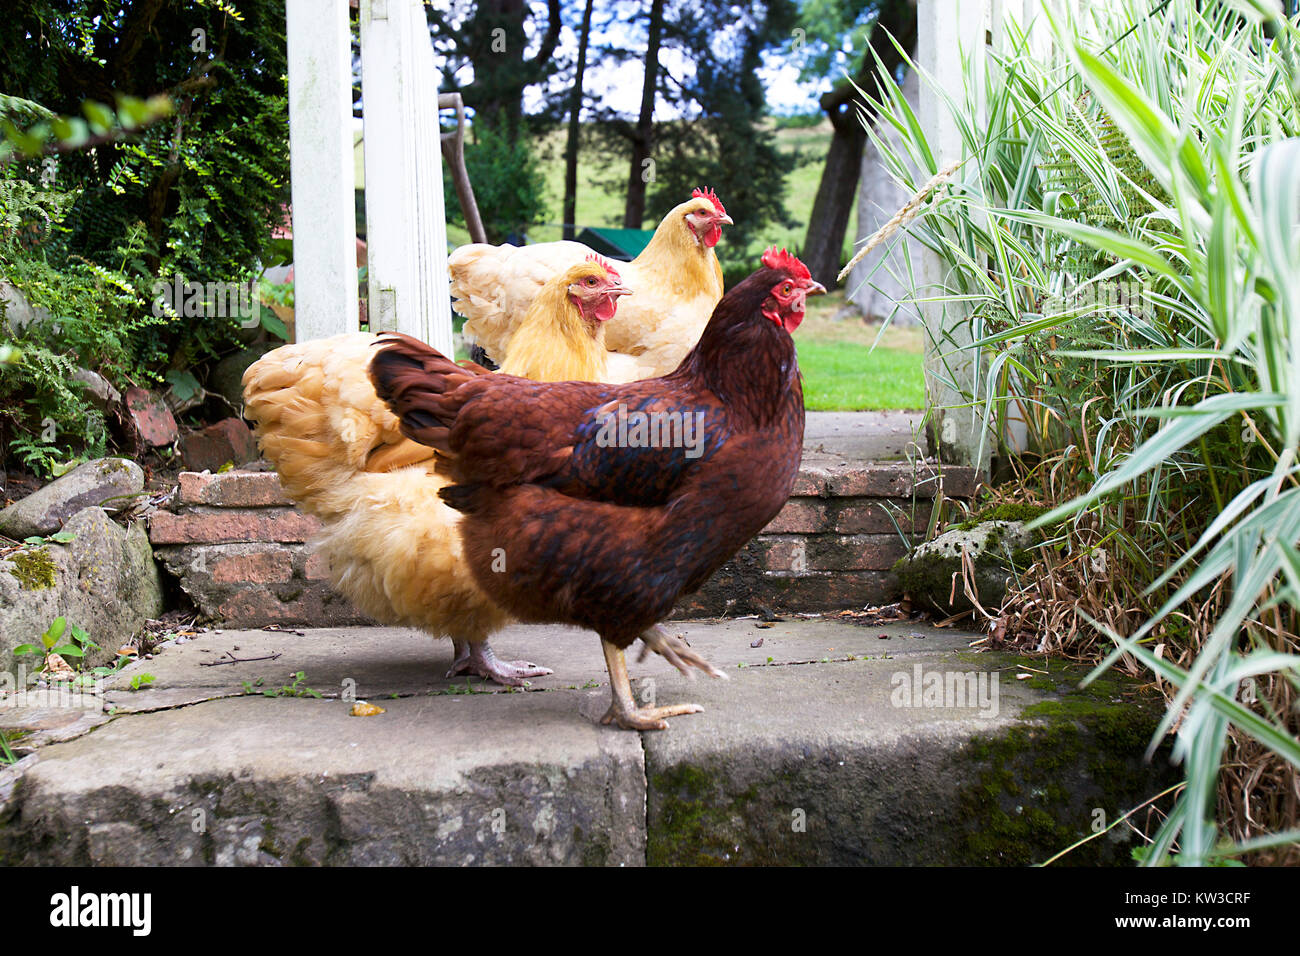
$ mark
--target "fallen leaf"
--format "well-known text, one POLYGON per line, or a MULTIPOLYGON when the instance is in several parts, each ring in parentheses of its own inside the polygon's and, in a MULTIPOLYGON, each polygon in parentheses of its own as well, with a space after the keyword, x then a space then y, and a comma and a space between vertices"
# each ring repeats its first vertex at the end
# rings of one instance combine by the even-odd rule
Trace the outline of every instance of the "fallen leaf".
POLYGON ((376 705, 363 701, 355 701, 350 711, 350 716, 355 716, 362 717, 379 715, 385 713, 385 709, 376 705))
POLYGON ((52 677, 59 680, 70 679, 75 676, 75 671, 62 656, 56 653, 49 653, 46 657, 44 671, 52 677))

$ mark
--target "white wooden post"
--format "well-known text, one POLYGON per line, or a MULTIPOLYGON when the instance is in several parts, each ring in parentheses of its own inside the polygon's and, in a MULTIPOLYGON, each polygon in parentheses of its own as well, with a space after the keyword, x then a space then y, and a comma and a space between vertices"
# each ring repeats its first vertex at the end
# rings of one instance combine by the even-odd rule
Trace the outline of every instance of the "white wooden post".
POLYGON ((295 294, 295 339, 300 342, 358 329, 354 176, 352 125, 351 36, 347 0, 287 0, 290 132, 295 294))
POLYGON ((361 45, 370 329, 374 331, 401 331, 416 337, 451 355, 453 347, 437 102, 439 79, 425 16, 419 0, 361 0, 361 45))
MULTIPOLYGON (((994 441, 981 439, 982 412, 977 403, 968 408, 944 408, 969 402, 976 382, 979 356, 968 348, 973 340, 967 320, 969 312, 963 303, 925 302, 921 309, 927 332, 925 352, 927 400, 933 411, 932 449, 946 462, 987 468, 994 441)), ((984 89, 983 78, 988 20, 987 0, 918 0, 918 65, 931 76, 937 87, 958 98, 965 94, 965 58, 972 58, 977 72, 978 101, 982 112, 984 89)), ((918 118, 928 138, 939 169, 966 156, 959 130, 945 103, 930 89, 922 88, 918 118)), ((924 249, 917 269, 923 299, 945 295, 948 267, 942 258, 924 249)), ((969 179, 979 175, 973 159, 959 170, 957 176, 969 179)), ((976 128, 982 128, 982 119, 976 118, 976 128)))

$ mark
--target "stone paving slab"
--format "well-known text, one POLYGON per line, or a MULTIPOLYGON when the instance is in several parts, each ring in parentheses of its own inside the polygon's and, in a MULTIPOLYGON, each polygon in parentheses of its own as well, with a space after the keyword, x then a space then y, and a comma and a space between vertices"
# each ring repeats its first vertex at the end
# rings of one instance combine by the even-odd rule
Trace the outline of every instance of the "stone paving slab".
MULTIPOLYGON (((642 703, 699 702, 705 712, 671 719, 668 731, 638 734, 598 724, 610 697, 597 637, 575 629, 523 626, 507 629, 493 640, 500 654, 527 656, 557 670, 525 691, 480 693, 479 682, 443 678, 451 647, 412 630, 373 628, 209 633, 131 666, 107 695, 110 721, 38 750, 0 775, 0 864, 339 864, 1030 863, 1086 834, 1095 806, 1122 813, 1166 785, 1162 769, 1140 764, 1153 716, 1142 714, 1132 730, 1117 691, 1100 703, 1101 724, 1075 700, 1063 719, 1049 719, 1072 685, 1017 680, 1042 671, 1042 662, 970 652, 971 633, 910 623, 863 627, 836 618, 784 621, 760 629, 752 619, 680 624, 693 645, 732 677, 687 681, 658 658, 630 665, 642 703), (931 675, 984 686, 983 698, 922 700, 921 685, 931 675), (324 697, 266 697, 299 670, 324 697), (351 717, 343 681, 386 712, 371 717, 351 717), (237 647, 241 657, 279 651, 279 659, 213 667, 199 666, 237 647), (121 688, 142 671, 155 675, 154 684, 135 693, 121 688)), ((1127 848, 1095 842, 1094 850, 1122 859, 1127 848)), ((0 707, 0 728, 21 716, 0 707)))
MULTIPOLYGON (((451 641, 434 639, 416 629, 348 627, 294 631, 232 630, 209 631, 188 642, 169 646, 153 660, 134 662, 108 685, 108 702, 128 713, 248 693, 245 683, 260 692, 291 684, 291 674, 304 672, 303 685, 331 698, 347 692, 365 700, 467 689, 484 693, 506 693, 509 689, 476 677, 444 677, 452 662, 451 641), (137 693, 127 689, 133 676, 143 673, 154 674, 155 682, 137 693), (248 663, 218 664, 234 656, 248 663)), ((837 616, 823 619, 789 619, 758 628, 756 619, 701 622, 683 621, 667 625, 718 667, 729 672, 745 667, 886 655, 900 656, 942 650, 965 649, 978 636, 962 630, 917 627, 905 622, 864 628, 837 616)), ((498 655, 505 659, 527 659, 554 669, 554 674, 530 680, 532 690, 557 690, 608 685, 598 637, 580 629, 540 625, 513 625, 491 638, 498 655)), ((639 644, 628 650, 632 676, 653 677, 662 682, 693 684, 655 654, 638 664, 639 644)))
POLYGON ((833 454, 860 461, 881 461, 908 457, 909 446, 916 457, 924 457, 928 442, 923 432, 918 434, 917 430, 924 415, 923 411, 870 411, 866 412, 808 412, 806 416, 804 446, 806 452, 833 454))
POLYGON ((0 849, 4 863, 125 865, 591 863, 626 866, 644 860, 644 773, 638 736, 603 728, 573 712, 579 695, 538 694, 505 695, 488 707, 463 697, 424 697, 385 702, 386 714, 370 718, 349 717, 345 701, 248 697, 117 719, 97 733, 44 750, 22 780, 23 808, 40 806, 39 830, 55 838, 13 860, 0 849))

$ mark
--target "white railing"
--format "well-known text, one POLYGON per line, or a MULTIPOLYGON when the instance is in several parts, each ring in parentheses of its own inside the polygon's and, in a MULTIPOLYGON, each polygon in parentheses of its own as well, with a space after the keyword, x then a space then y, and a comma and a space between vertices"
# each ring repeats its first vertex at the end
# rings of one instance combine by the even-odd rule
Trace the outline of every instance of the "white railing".
MULTIPOLYGON (((450 354, 453 346, 447 267, 447 247, 437 106, 439 76, 420 0, 360 0, 362 85, 369 317, 371 330, 407 332, 450 354)), ((358 329, 352 102, 351 35, 347 0, 287 0, 292 195, 293 203, 296 337, 300 342, 358 329)))

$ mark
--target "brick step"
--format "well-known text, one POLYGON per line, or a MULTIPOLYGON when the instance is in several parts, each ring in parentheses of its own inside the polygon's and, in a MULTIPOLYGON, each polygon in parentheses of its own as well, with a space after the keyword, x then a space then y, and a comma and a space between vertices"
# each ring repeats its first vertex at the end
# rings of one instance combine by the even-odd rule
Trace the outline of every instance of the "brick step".
MULTIPOLYGON (((806 454, 791 499, 769 526, 709 580, 701 591, 682 600, 679 615, 709 616, 769 609, 791 612, 833 610, 887 601, 896 595, 897 581, 889 569, 907 550, 902 534, 916 538, 926 529, 936 494, 967 500, 975 493, 976 477, 973 469, 904 462, 857 462, 825 454, 806 454)), ((329 586, 328 569, 308 544, 321 525, 318 520, 293 508, 273 471, 234 471, 221 473, 181 473, 171 510, 152 514, 148 530, 157 555, 206 618, 232 626, 259 627, 269 624, 333 626, 369 621, 329 586)))

